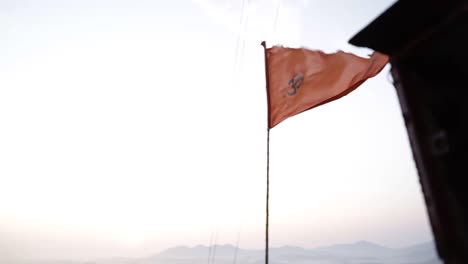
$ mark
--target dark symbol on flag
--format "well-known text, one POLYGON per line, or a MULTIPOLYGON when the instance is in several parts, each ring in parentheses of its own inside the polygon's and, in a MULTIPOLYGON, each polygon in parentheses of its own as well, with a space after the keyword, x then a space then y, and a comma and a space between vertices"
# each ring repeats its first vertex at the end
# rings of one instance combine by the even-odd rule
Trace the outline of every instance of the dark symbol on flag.
POLYGON ((289 80, 288 85, 290 86, 290 90, 288 91, 288 95, 291 96, 295 95, 297 92, 297 91, 303 83, 304 82, 304 78, 302 75, 296 74, 295 74, 292 79, 289 80))

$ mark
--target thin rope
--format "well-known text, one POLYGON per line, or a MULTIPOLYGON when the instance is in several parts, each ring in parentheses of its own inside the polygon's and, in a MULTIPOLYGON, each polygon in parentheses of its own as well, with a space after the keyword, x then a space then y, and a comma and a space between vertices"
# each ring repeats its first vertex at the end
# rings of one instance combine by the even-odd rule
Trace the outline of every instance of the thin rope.
POLYGON ((218 231, 216 228, 214 243, 212 253, 212 257, 211 264, 214 264, 215 263, 215 259, 217 246, 218 235, 218 231))
POLYGON ((211 252, 213 240, 213 229, 211 232, 209 246, 208 251, 208 255, 207 264, 210 264, 211 259, 211 255, 212 251, 211 252))
POLYGON ((241 58, 240 57, 241 52, 241 48, 244 36, 243 35, 243 24, 244 26, 246 16, 245 11, 245 1, 247 0, 242 0, 241 5, 240 13, 239 26, 239 31, 237 40, 236 44, 236 48, 234 66, 234 77, 235 81, 238 81, 238 76, 240 71, 239 67, 241 58))
POLYGON ((243 37, 240 48, 239 59, 239 73, 241 73, 242 63, 242 57, 243 59, 245 52, 246 40, 248 37, 248 33, 249 15, 249 11, 248 0, 247 3, 245 7, 246 10, 244 22, 242 31, 243 33, 243 37))
POLYGON ((241 226, 240 224, 237 236, 236 246, 235 248, 233 264, 236 264, 237 260, 238 252, 239 248, 240 238, 242 228, 242 224, 241 226))
MULTIPOLYGON (((275 16, 274 23, 273 34, 275 42, 276 41, 278 41, 277 36, 277 32, 278 20, 280 12, 281 4, 281 0, 278 0, 278 3, 275 16)), ((276 44, 278 44, 277 42, 276 44)))

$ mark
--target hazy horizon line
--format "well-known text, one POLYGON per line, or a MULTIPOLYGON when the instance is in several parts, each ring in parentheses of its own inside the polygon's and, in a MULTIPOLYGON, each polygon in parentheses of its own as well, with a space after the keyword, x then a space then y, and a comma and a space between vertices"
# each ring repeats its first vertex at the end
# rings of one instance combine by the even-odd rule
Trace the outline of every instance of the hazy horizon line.
MULTIPOLYGON (((340 242, 309 247, 295 245, 285 244, 281 246, 277 246, 271 247, 270 245, 269 249, 276 249, 288 247, 299 248, 307 250, 320 248, 345 245, 355 245, 361 243, 366 243, 386 248, 390 249, 394 249, 407 248, 419 245, 430 243, 434 243, 434 239, 430 240, 425 240, 420 242, 412 243, 406 246, 388 246, 380 243, 374 242, 367 240, 356 240, 352 242, 340 242)), ((224 247, 229 246, 235 248, 249 250, 263 250, 266 248, 254 248, 248 247, 244 248, 228 243, 222 244, 216 244, 212 245, 198 244, 192 246, 182 245, 178 245, 169 247, 165 249, 160 252, 161 253, 168 250, 178 248, 182 248, 193 249, 199 247, 205 247, 207 248, 217 246, 215 247, 224 246, 224 247)))
MULTIPOLYGON (((180 248, 186 249, 207 248, 205 249, 216 247, 229 247, 233 249, 243 250, 248 251, 264 251, 266 248, 242 248, 229 243, 219 244, 209 245, 199 244, 192 246, 181 245, 169 247, 152 254, 145 254, 137 257, 135 256, 116 256, 89 258, 82 259, 78 260, 74 260, 71 258, 40 258, 34 260, 45 261, 95 261, 117 259, 122 259, 133 260, 144 259, 154 257, 161 255, 170 250, 180 248)), ((367 244, 391 250, 402 250, 407 249, 418 246, 431 243, 435 245, 433 240, 428 240, 406 246, 392 247, 366 240, 355 240, 354 242, 326 244, 312 247, 306 247, 291 245, 285 245, 274 247, 269 247, 270 250, 275 249, 288 248, 298 248, 304 250, 317 250, 339 246, 349 246, 361 244, 367 244)), ((21 258, 14 261, 32 261, 32 258, 21 258)))

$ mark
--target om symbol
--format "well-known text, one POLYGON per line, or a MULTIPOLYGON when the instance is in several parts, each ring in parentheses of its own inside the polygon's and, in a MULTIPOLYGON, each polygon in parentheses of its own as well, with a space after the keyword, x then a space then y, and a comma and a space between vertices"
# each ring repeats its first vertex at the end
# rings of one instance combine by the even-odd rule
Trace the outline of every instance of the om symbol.
POLYGON ((296 94, 298 89, 300 88, 304 81, 304 77, 302 75, 296 74, 295 74, 292 79, 289 80, 288 84, 290 87, 289 92, 288 90, 288 95, 291 96, 295 95, 296 94))

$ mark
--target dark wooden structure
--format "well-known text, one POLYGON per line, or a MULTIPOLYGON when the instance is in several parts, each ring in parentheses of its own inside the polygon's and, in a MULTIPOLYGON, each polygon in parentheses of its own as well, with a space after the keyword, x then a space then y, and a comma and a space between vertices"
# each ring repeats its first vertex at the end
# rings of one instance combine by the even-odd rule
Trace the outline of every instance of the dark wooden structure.
POLYGON ((448 264, 468 263, 468 79, 468 1, 418 1, 400 0, 392 6, 351 39, 350 43, 356 46, 367 47, 389 55, 394 85, 397 91, 419 176, 438 252, 442 260, 448 264))

